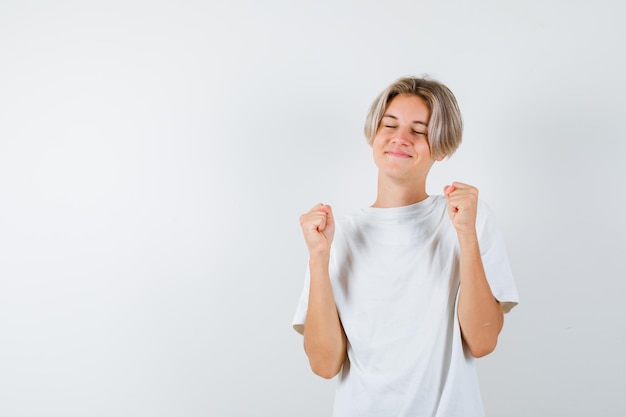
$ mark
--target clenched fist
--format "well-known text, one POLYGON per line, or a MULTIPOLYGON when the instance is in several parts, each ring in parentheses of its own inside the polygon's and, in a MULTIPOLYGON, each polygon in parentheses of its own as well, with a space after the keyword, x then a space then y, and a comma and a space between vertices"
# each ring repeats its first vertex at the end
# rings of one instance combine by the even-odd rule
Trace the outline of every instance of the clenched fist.
POLYGON ((308 212, 300 216, 300 223, 310 255, 330 255, 330 248, 334 235, 335 225, 331 207, 323 204, 318 204, 308 212))
POLYGON ((448 212, 454 226, 458 233, 467 234, 471 234, 475 233, 476 217, 478 197, 478 189, 469 185, 453 181, 452 185, 444 186, 444 195, 446 195, 448 212))

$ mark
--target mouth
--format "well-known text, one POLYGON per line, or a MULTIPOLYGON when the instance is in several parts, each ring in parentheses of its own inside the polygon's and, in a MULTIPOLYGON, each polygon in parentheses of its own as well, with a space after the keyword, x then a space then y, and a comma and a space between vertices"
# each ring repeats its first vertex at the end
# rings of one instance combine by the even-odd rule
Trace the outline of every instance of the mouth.
POLYGON ((412 158, 412 156, 403 152, 399 151, 386 151, 385 154, 393 157, 400 158, 412 158))

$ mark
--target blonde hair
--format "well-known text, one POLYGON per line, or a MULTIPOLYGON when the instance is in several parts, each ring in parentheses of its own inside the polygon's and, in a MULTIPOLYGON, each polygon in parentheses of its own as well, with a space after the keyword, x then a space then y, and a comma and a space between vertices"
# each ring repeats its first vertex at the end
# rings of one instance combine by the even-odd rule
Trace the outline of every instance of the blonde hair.
POLYGON ((445 85, 434 80, 414 77, 404 77, 399 79, 384 90, 374 101, 371 106, 365 122, 364 131, 367 141, 371 145, 378 130, 383 116, 388 106, 395 97, 402 94, 418 96, 425 101, 430 111, 427 136, 432 156, 436 159, 451 155, 461 143, 463 126, 460 110, 454 95, 445 85))

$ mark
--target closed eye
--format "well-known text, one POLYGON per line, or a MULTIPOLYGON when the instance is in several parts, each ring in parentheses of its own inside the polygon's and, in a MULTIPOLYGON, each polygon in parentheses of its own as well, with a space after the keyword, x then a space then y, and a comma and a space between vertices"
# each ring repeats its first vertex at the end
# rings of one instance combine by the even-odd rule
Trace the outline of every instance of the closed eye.
POLYGON ((412 132, 417 135, 426 135, 426 133, 424 132, 417 131, 413 130, 412 132))

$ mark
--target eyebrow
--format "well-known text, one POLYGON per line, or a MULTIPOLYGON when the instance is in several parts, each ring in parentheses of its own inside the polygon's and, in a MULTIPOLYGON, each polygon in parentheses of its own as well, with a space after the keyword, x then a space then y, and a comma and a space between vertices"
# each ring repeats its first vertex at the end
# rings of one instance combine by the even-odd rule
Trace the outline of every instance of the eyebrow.
MULTIPOLYGON (((391 118, 395 120, 397 120, 399 119, 395 116, 388 114, 384 114, 381 119, 386 117, 391 118)), ((427 123, 426 123, 422 121, 416 120, 411 123, 420 124, 424 126, 428 127, 427 123)))

